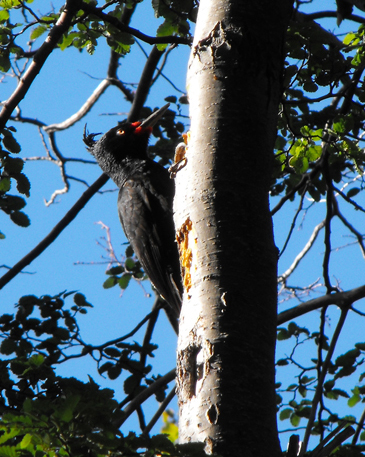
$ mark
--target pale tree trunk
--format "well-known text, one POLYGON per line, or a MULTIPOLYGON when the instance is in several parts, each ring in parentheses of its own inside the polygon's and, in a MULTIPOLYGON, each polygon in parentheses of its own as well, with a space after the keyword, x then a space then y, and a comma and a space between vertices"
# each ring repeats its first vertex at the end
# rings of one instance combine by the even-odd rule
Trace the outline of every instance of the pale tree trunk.
POLYGON ((291 2, 287 0, 261 0, 257 2, 238 0, 201 0, 194 42, 188 72, 188 88, 191 118, 191 135, 186 156, 187 164, 176 176, 175 218, 184 269, 185 294, 180 323, 177 363, 177 382, 180 408, 179 431, 181 443, 193 441, 205 442, 207 452, 216 452, 224 456, 278 456, 280 452, 277 432, 274 381, 274 361, 276 326, 276 274, 277 252, 274 242, 268 199, 283 63, 283 42, 291 11, 291 2))

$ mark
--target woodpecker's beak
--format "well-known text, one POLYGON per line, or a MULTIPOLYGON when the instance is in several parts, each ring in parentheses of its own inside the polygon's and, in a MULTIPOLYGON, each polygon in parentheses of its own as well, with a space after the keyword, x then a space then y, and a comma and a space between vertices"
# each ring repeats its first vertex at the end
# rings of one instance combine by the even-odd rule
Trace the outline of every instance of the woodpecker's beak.
POLYGON ((158 110, 152 113, 148 118, 143 121, 139 127, 140 128, 142 128, 153 127, 157 122, 165 113, 168 109, 170 105, 170 103, 169 103, 164 106, 158 110))

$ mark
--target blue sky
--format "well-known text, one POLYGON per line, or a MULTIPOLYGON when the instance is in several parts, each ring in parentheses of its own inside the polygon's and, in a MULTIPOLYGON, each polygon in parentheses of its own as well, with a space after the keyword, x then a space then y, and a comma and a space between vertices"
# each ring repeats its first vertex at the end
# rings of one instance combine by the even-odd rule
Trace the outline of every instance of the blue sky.
MULTIPOLYGON (((126 240, 119 222, 116 207, 116 191, 96 195, 81 212, 76 219, 39 258, 26 268, 27 274, 20 274, 0 292, 4 312, 13 312, 13 305, 24 294, 53 295, 65 290, 79 290, 95 306, 87 315, 80 317, 81 334, 91 344, 98 344, 126 333, 148 313, 155 299, 146 295, 152 291, 146 281, 142 286, 134 281, 122 295, 117 287, 107 290, 102 289, 107 262, 105 252, 99 244, 106 235, 99 222, 109 226, 115 251, 123 257, 126 240)), ((101 39, 94 56, 74 50, 56 51, 51 55, 21 105, 22 115, 36 118, 48 124, 62 121, 78 110, 106 74, 110 51, 101 39)), ((69 193, 56 197, 56 202, 48 207, 44 206, 44 199, 48 200, 55 189, 63 187, 58 167, 48 162, 27 161, 24 170, 32 182, 31 194, 25 210, 32 220, 29 228, 16 227, 6 216, 2 216, 0 230, 6 234, 6 239, 0 242, 1 264, 13 265, 42 240, 85 190, 84 184, 72 181, 69 193)), ((111 86, 86 117, 68 130, 57 134, 57 144, 64 156, 90 159, 81 138, 86 121, 91 132, 105 132, 126 116, 130 106, 120 91, 111 86), (112 116, 107 113, 120 113, 112 116)), ((364 284, 363 261, 358 248, 355 246, 333 252, 332 277, 341 278, 341 287, 346 290, 364 284)), ((152 341, 160 346, 154 361, 154 374, 165 374, 175 366, 176 337, 163 315, 158 324, 152 341)), ((315 224, 319 223, 325 215, 325 203, 310 212, 294 231, 293 240, 279 264, 279 273, 283 272, 291 263, 297 252, 304 246, 315 224)), ((59 368, 59 373, 65 376, 75 376, 87 382, 88 373, 99 383, 115 389, 117 398, 123 398, 122 382, 105 380, 98 375, 93 362, 77 360, 59 368)), ((304 261, 291 283, 309 284, 321 276, 321 265, 317 262, 324 250, 323 235, 318 239, 310 257, 304 261)), ((180 89, 185 91, 185 79, 189 49, 180 45, 178 50, 170 54, 164 73, 180 89)), ((11 123, 18 129, 17 137, 22 146, 22 156, 30 157, 45 155, 40 135, 34 126, 11 123)), ((137 82, 146 58, 135 44, 133 52, 122 59, 118 74, 123 82, 137 82)), ((150 3, 139 6, 131 25, 153 35, 160 21, 154 21, 150 3)), ((298 201, 274 218, 275 237, 278 247, 282 248, 288 229, 288 222, 295 212, 298 201)), ((164 80, 160 80, 153 87, 146 105, 153 107, 163 106, 165 96, 180 95, 164 80)), ((90 184, 101 174, 97 165, 69 164, 66 169, 69 174, 85 180, 90 184)), ((352 332, 339 345, 339 351, 349 349, 350 340, 359 341, 363 338, 362 322, 352 317, 348 322, 352 332)), ((341 246, 349 240, 343 237, 344 230, 335 221, 333 246, 341 246)), ((15 80, 8 78, 2 85, 2 99, 6 99, 15 87, 15 80)), ((318 312, 297 322, 315 329, 318 312)), ((363 215, 351 213, 351 222, 363 224, 363 215)), ((322 1, 323 9, 334 10, 334 1, 322 1)), ((135 420, 131 419, 126 425, 126 430, 137 426, 135 420)), ((48 2, 44 0, 38 2, 43 11, 47 11, 48 2)), ((115 190, 114 184, 109 181, 103 190, 115 190)), ((328 23, 328 28, 337 31, 334 20, 328 23)), ((334 309, 330 312, 334 322, 339 312, 334 309)), ((280 305, 280 310, 296 305, 292 303, 280 305)), ((288 349, 278 346, 279 356, 288 349)), ((334 326, 329 320, 328 333, 333 331, 334 326)), ((348 23, 341 26, 341 31, 352 25, 348 23)), ((57 9, 63 3, 58 1, 53 3, 57 9)), ((285 379, 288 375, 284 371, 279 375, 285 379)), ((148 53, 149 45, 141 44, 148 53)), ((148 414, 154 412, 152 404, 148 414)), ((31 6, 36 9, 37 0, 31 6)), ((143 337, 141 331, 136 339, 143 337)))

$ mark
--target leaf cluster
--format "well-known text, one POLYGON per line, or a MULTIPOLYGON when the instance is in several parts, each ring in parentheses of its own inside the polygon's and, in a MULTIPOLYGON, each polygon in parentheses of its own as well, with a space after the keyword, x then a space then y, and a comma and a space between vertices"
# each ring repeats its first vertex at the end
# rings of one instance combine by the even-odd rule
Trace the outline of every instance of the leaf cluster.
MULTIPOLYGON (((355 34, 349 34, 342 43, 314 22, 293 22, 289 28, 287 40, 287 56, 284 80, 284 94, 279 115, 278 134, 275 146, 276 152, 276 162, 271 190, 272 196, 287 194, 293 200, 296 194, 309 193, 311 198, 317 202, 326 194, 326 181, 324 174, 337 183, 344 179, 348 180, 364 168, 365 157, 359 136, 365 119, 364 104, 365 100, 363 84, 358 84, 359 61, 354 58, 354 46, 349 46, 349 42, 356 41, 356 54, 362 49, 362 41, 363 27, 355 34), (324 170, 323 155, 328 155, 328 169, 324 170), (328 99, 334 100, 331 104, 323 103, 328 99), (311 97, 315 92, 318 97, 311 97)), ((351 193, 357 193, 362 189, 349 189, 351 193)))
MULTIPOLYGON (((24 198, 17 195, 10 194, 12 182, 16 181, 16 187, 18 192, 29 197, 30 191, 30 183, 23 171, 24 161, 19 157, 13 157, 14 154, 18 154, 21 150, 20 146, 13 134, 16 130, 12 127, 0 129, 0 209, 10 216, 11 220, 18 225, 26 228, 30 223, 28 216, 20 210, 26 206, 26 202, 24 198)), ((0 238, 6 237, 0 231, 0 238)))
MULTIPOLYGON (((290 322, 287 327, 278 327, 277 341, 284 341, 294 338, 295 342, 292 353, 288 356, 277 361, 277 367, 289 366, 298 369, 297 382, 291 383, 284 388, 281 382, 277 384, 277 399, 280 411, 279 416, 280 421, 290 420, 291 426, 298 427, 302 418, 309 419, 312 406, 312 397, 317 387, 318 359, 311 359, 311 365, 305 366, 303 362, 296 357, 296 351, 306 346, 308 353, 313 353, 309 348, 311 343, 325 351, 329 350, 328 338, 317 331, 311 333, 306 327, 300 327, 294 322, 290 322), (283 397, 291 399, 285 404, 283 397)), ((325 399, 332 400, 347 399, 347 405, 352 408, 359 403, 365 403, 365 389, 362 384, 365 374, 360 369, 364 367, 365 357, 365 343, 355 343, 354 348, 342 354, 331 360, 327 369, 327 379, 323 384, 322 392, 324 403, 325 399), (354 385, 350 395, 344 388, 335 386, 343 378, 351 376, 353 374, 357 375, 358 384, 354 385)), ((327 417, 322 419, 320 424, 315 421, 311 433, 315 435, 323 432, 323 428, 330 430, 333 426, 345 420, 349 423, 355 423, 355 416, 340 416, 336 413, 332 413, 327 406, 327 417)), ((365 441, 365 432, 361 432, 360 439, 365 441)))

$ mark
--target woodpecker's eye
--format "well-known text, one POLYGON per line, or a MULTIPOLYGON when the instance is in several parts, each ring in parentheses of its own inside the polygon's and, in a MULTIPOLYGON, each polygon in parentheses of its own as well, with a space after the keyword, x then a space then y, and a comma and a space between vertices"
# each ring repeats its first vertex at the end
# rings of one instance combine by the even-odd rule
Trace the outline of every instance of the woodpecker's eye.
POLYGON ((117 135, 121 135, 121 136, 125 135, 126 132, 124 131, 126 130, 120 129, 117 131, 117 135))

